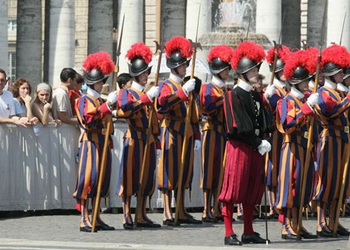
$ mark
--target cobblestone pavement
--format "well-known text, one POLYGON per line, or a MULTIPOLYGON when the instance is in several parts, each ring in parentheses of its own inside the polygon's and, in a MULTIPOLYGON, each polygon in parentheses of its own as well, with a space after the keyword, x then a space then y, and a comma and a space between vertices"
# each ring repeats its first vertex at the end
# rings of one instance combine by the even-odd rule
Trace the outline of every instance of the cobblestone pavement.
MULTIPOLYGON (((139 229, 128 231, 123 229, 121 214, 102 214, 102 217, 106 223, 116 227, 116 231, 101 231, 97 233, 83 233, 79 231, 79 215, 75 214, 70 214, 66 215, 12 216, 0 217, 0 249, 115 249, 224 249, 234 248, 238 249, 241 247, 232 247, 224 246, 223 242, 224 236, 224 223, 195 225, 185 225, 178 227, 162 227, 159 229, 139 229)), ((268 220, 270 245, 244 245, 240 248, 256 249, 347 249, 348 243, 348 237, 343 237, 324 239, 293 241, 282 240, 280 235, 281 225, 277 220, 268 220)), ((265 220, 254 220, 254 230, 265 236, 265 220)), ((304 222, 305 227, 311 232, 315 233, 316 225, 315 219, 311 219, 304 222)), ((243 225, 241 221, 236 221, 233 225, 235 231, 238 235, 242 235, 243 225)), ((161 223, 162 219, 162 213, 153 213, 148 216, 156 222, 161 223)), ((345 227, 350 227, 350 218, 341 218, 341 222, 345 227)), ((201 213, 192 213, 196 218, 200 218, 201 213)))

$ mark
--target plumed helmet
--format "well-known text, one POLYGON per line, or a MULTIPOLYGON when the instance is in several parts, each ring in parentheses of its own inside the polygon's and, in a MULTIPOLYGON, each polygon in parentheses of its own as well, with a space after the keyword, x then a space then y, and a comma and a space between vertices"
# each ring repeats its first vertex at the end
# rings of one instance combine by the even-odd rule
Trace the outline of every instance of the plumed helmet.
MULTIPOLYGON (((289 48, 283 45, 281 47, 277 48, 277 58, 275 70, 275 73, 277 73, 283 70, 285 63, 288 58, 288 57, 290 54, 291 53, 289 48)), ((272 71, 272 68, 274 60, 276 48, 274 47, 272 47, 272 48, 268 50, 266 59, 269 65, 270 71, 272 71)))
POLYGON ((344 75, 343 80, 344 80, 350 76, 350 68, 348 67, 344 69, 344 75))
POLYGON ((335 44, 326 48, 322 51, 322 58, 320 66, 321 68, 322 74, 325 76, 332 76, 336 74, 342 70, 343 68, 347 66, 348 51, 347 50, 344 46, 340 46, 335 44))
POLYGON ((83 64, 84 70, 85 68, 84 80, 87 85, 92 85, 101 81, 105 83, 110 73, 111 74, 113 71, 115 66, 108 53, 106 52, 103 51, 99 52, 88 55, 83 64))
POLYGON ((165 48, 164 50, 166 54, 166 60, 167 67, 171 69, 176 68, 185 63, 187 63, 187 67, 189 64, 189 59, 192 55, 192 53, 191 44, 189 40, 182 37, 174 37, 165 44, 165 48))
POLYGON ((290 55, 284 67, 284 75, 289 83, 293 85, 295 85, 308 80, 312 77, 313 68, 313 64, 309 63, 313 55, 307 51, 301 50, 290 54, 290 55))
POLYGON ((230 47, 226 45, 219 45, 214 47, 209 51, 208 58, 208 62, 210 70, 213 75, 218 74, 224 70, 228 68, 231 69, 231 65, 230 64, 233 51, 234 50, 230 47))
POLYGON ((152 59, 152 53, 149 47, 144 44, 144 43, 140 42, 132 45, 130 49, 128 51, 126 55, 126 56, 129 60, 128 64, 129 68, 129 74, 134 77, 140 75, 146 71, 148 71, 148 75, 151 71, 151 67, 149 65, 152 59))
POLYGON ((253 42, 250 42, 246 41, 244 42, 243 42, 237 46, 236 50, 234 50, 232 55, 231 64, 232 68, 234 68, 238 74, 243 74, 256 67, 260 68, 260 66, 265 57, 265 53, 263 47, 253 42))

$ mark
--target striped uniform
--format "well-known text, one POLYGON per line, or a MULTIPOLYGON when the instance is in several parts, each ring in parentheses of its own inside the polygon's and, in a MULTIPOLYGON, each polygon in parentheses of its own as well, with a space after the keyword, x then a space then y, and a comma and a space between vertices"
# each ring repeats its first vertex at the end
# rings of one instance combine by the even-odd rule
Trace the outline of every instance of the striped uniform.
MULTIPOLYGON (((73 196, 78 200, 96 197, 97 186, 99 174, 101 156, 105 137, 104 132, 107 120, 110 119, 110 111, 105 103, 101 104, 102 101, 89 95, 84 95, 77 99, 76 100, 75 109, 82 132, 81 141, 79 149, 79 164, 78 179, 76 189, 73 196)), ((107 162, 105 175, 103 181, 101 196, 103 197, 108 195, 111 170, 111 153, 109 148, 107 154, 107 162)))
MULTIPOLYGON (((268 154, 269 159, 266 167, 267 175, 267 187, 270 189, 274 189, 277 187, 280 156, 280 152, 282 145, 283 135, 278 130, 274 130, 271 135, 269 141, 271 145, 271 150, 268 154)), ((269 100, 269 106, 271 110, 273 116, 276 122, 276 113, 277 105, 278 101, 284 98, 287 94, 287 90, 284 88, 276 84, 274 84, 275 89, 274 93, 269 100)))
POLYGON ((327 80, 325 86, 319 89, 320 99, 319 103, 315 107, 316 113, 320 120, 323 129, 320 134, 320 137, 317 149, 318 167, 317 165, 318 181, 316 189, 315 199, 320 201, 329 202, 339 198, 339 191, 341 183, 342 158, 344 155, 344 149, 348 142, 349 123, 346 110, 350 107, 349 96, 343 99, 342 99, 337 91, 329 86, 329 85, 334 83, 328 83, 327 80))
POLYGON ((277 209, 298 207, 300 202, 301 178, 305 167, 308 167, 307 180, 305 194, 304 204, 306 204, 312 199, 313 183, 313 174, 314 170, 313 165, 313 160, 311 157, 309 164, 305 165, 306 154, 307 150, 307 132, 308 128, 306 115, 312 114, 313 112, 308 105, 299 99, 290 92, 286 97, 278 102, 276 117, 277 127, 280 133, 284 134, 281 151, 278 184, 277 195, 275 204, 277 209))
MULTIPOLYGON (((149 123, 147 105, 151 105, 152 103, 146 94, 132 87, 129 89, 121 89, 118 98, 118 104, 119 108, 117 116, 125 118, 129 126, 124 136, 123 150, 118 181, 117 185, 116 194, 120 196, 132 196, 138 191, 143 158, 147 137, 148 121, 149 123)), ((144 171, 143 188, 143 192, 144 196, 152 195, 154 191, 154 173, 156 166, 156 145, 158 140, 157 137, 159 134, 159 127, 157 119, 155 115, 153 115, 152 126, 152 135, 144 171)))
MULTIPOLYGON (((158 188, 162 190, 173 190, 177 188, 178 181, 179 167, 181 163, 182 146, 183 144, 185 126, 186 110, 187 106, 185 102, 188 98, 182 89, 181 83, 175 81, 168 78, 165 82, 160 84, 160 94, 158 98, 158 112, 164 116, 161 125, 161 145, 162 153, 158 168, 158 188)), ((189 140, 186 155, 186 161, 184 167, 182 187, 185 189, 189 188, 191 184, 193 175, 193 166, 194 152, 193 148, 194 144, 194 139, 200 139, 198 109, 197 103, 193 100, 193 104, 191 118, 191 125, 188 131, 188 135, 189 140)))
POLYGON ((208 116, 202 128, 202 136, 203 140, 202 145, 202 173, 200 187, 205 190, 216 190, 218 186, 220 171, 222 168, 225 146, 226 138, 225 140, 224 121, 223 103, 224 93, 222 88, 212 82, 201 86, 200 101, 202 114, 208 116))

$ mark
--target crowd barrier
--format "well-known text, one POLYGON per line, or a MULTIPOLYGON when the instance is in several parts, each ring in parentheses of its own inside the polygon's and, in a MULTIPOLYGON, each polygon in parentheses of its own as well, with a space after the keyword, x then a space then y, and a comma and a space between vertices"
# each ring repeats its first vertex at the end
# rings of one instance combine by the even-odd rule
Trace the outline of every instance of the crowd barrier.
MULTIPOLYGON (((77 172, 77 166, 76 157, 78 149, 78 140, 80 132, 78 128, 72 125, 64 124, 57 128, 52 125, 48 125, 44 127, 40 126, 40 135, 36 136, 32 127, 25 128, 3 123, 0 127, 0 211, 27 210, 75 209, 75 201, 72 196, 75 189, 77 172)), ((112 172, 110 186, 110 194, 107 200, 106 206, 110 208, 121 208, 121 198, 115 194, 122 150, 123 142, 123 136, 127 127, 127 123, 120 121, 114 122, 114 135, 112 136, 114 145, 112 152, 112 172)), ((186 203, 188 207, 199 207, 203 206, 203 201, 202 192, 199 188, 199 184, 201 171, 201 155, 200 151, 195 151, 195 157, 194 174, 191 193, 186 192, 186 203)), ((162 208, 163 206, 160 192, 156 189, 151 199, 152 208, 162 208)), ((133 208, 136 203, 135 197, 132 201, 133 208)))

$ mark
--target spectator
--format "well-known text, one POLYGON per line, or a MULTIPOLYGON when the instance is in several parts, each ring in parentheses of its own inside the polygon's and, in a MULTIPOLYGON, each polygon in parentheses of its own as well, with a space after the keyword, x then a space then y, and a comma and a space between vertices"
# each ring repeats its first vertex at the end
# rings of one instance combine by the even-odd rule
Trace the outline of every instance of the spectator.
POLYGON ((51 109, 52 93, 51 86, 46 83, 41 83, 37 85, 35 93, 35 97, 31 107, 32 107, 33 114, 37 117, 44 126, 48 124, 54 124, 57 126, 61 124, 61 120, 55 120, 52 115, 51 109))
POLYGON ((64 68, 61 72, 60 77, 61 83, 53 92, 52 108, 53 118, 61 120, 63 123, 74 124, 78 124, 78 121, 76 117, 73 117, 73 113, 70 102, 68 91, 70 89, 74 89, 78 75, 74 69, 70 68, 64 68))
POLYGON ((119 75, 117 79, 118 85, 120 89, 126 89, 130 88, 133 80, 133 78, 130 74, 126 73, 123 73, 119 75))
POLYGON ((32 97, 30 96, 31 92, 31 86, 29 82, 26 78, 20 78, 14 83, 12 91, 14 99, 15 111, 16 115, 20 117, 27 117, 30 122, 34 124, 38 123, 38 118, 33 116, 32 110, 31 109, 31 105, 32 97))
POLYGON ((71 108, 74 116, 76 116, 76 112, 74 107, 75 105, 75 100, 80 97, 82 96, 81 90, 84 83, 84 79, 83 78, 79 73, 77 79, 74 89, 68 91, 68 93, 71 105, 71 108))
POLYGON ((26 126, 30 124, 28 121, 28 118, 24 117, 22 118, 15 115, 15 109, 12 92, 4 90, 4 88, 7 82, 6 77, 6 72, 2 69, 0 69, 0 124, 5 123, 14 124, 26 127, 26 126))

